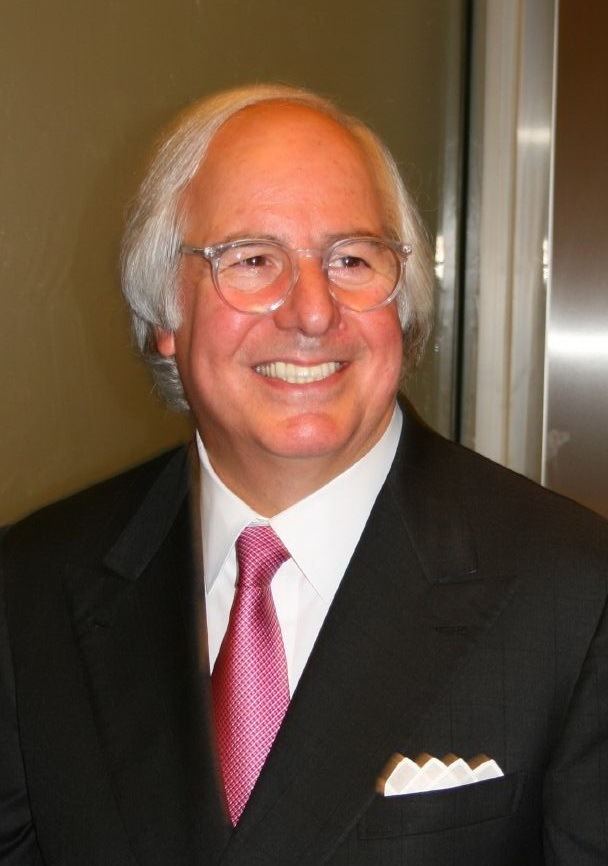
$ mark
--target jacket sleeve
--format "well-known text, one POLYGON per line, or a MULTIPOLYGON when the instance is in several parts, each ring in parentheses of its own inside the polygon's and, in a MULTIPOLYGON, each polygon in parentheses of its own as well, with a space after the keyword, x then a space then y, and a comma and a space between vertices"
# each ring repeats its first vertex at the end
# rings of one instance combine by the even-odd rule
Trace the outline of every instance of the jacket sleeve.
POLYGON ((560 740, 553 756, 545 778, 544 797, 545 831, 545 862, 551 866, 598 866, 608 863, 608 613, 605 607, 603 616, 590 646, 572 697, 560 740))
POLYGON ((29 805, 27 789, 19 739, 14 678, 13 673, 5 607, 4 579, 0 560, 0 866, 43 866, 43 860, 37 842, 29 805))

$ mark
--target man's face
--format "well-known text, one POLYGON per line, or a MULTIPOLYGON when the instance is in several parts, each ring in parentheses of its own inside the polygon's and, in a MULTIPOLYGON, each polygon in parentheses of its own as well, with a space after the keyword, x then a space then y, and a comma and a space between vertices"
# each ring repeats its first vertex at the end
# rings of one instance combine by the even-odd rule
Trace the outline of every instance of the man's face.
MULTIPOLYGON (((306 473, 318 487, 355 462, 380 438, 391 417, 400 374, 402 343, 396 305, 360 314, 339 307, 331 297, 318 258, 300 258, 300 277, 285 303, 271 315, 236 312, 219 297, 212 283, 210 265, 196 256, 184 256, 181 265, 182 324, 176 333, 158 332, 158 349, 163 355, 175 354, 185 391, 213 465, 226 483, 247 499, 244 477, 286 467, 294 475, 306 473), (304 383, 295 383, 291 366, 315 369, 320 378, 304 383)), ((354 139, 334 121, 309 109, 281 103, 268 103, 239 112, 220 130, 186 195, 185 243, 201 246, 244 237, 272 237, 292 248, 324 248, 333 238, 359 234, 385 235, 381 203, 366 161, 354 139)))

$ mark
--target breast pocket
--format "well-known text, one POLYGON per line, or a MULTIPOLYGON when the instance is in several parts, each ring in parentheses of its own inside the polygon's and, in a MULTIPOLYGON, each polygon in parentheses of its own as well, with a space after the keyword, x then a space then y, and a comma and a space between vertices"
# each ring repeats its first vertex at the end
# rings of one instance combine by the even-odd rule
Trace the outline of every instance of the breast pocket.
POLYGON ((523 788, 523 774, 513 773, 499 778, 443 790, 389 797, 377 796, 359 823, 359 837, 367 840, 437 832, 454 829, 509 816, 517 810, 523 788))

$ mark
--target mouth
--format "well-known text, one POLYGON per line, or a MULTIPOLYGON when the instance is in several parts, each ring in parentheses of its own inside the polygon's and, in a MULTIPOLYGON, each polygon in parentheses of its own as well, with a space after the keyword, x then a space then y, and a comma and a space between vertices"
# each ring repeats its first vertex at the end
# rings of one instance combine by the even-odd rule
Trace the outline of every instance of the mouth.
POLYGON ((335 374, 345 365, 341 362, 335 361, 324 362, 314 365, 297 365, 293 363, 280 361, 273 361, 255 366, 255 372, 268 378, 277 379, 290 384, 306 384, 321 381, 335 374))

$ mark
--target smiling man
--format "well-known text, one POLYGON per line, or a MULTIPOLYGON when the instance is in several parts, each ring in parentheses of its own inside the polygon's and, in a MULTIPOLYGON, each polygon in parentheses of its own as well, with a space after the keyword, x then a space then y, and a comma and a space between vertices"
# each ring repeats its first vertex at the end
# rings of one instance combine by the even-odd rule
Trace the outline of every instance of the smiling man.
POLYGON ((432 268, 423 230, 389 153, 368 127, 308 91, 264 84, 218 94, 186 110, 160 143, 132 211, 124 244, 123 275, 137 342, 169 404, 192 412, 196 446, 170 453, 29 518, 7 532, 2 546, 6 621, 1 620, 0 862, 16 866, 132 866, 292 866, 599 864, 607 859, 608 634, 605 619, 608 532, 600 518, 429 432, 397 398, 399 383, 418 358, 429 330, 432 268))
POLYGON ((332 118, 305 106, 275 101, 247 108, 223 124, 183 197, 184 239, 195 248, 255 238, 257 243, 231 246, 221 254, 214 269, 196 253, 183 256, 180 266, 182 324, 176 331, 157 329, 157 348, 164 357, 175 357, 186 396, 212 464, 224 483, 261 514, 272 516, 316 490, 359 460, 381 438, 393 414, 402 361, 402 336, 396 304, 387 303, 400 278, 407 255, 389 246, 378 249, 378 242, 390 233, 379 189, 365 154, 352 134, 332 118), (266 279, 271 284, 252 292, 266 279), (379 273, 370 268, 378 261, 379 273))

